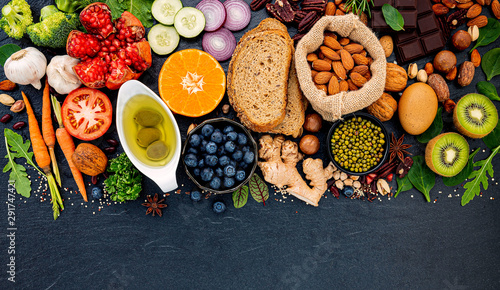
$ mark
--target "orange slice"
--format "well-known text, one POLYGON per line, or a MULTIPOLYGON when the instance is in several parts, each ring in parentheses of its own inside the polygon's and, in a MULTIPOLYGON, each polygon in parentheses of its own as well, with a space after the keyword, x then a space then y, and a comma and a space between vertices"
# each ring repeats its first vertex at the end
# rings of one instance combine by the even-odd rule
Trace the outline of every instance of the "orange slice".
POLYGON ((223 98, 226 87, 226 76, 221 66, 217 60, 209 54, 203 51, 195 49, 185 49, 172 54, 164 63, 160 72, 158 81, 159 87, 159 93, 162 99, 173 112, 186 116, 193 117, 198 117, 209 113, 215 109, 223 98))

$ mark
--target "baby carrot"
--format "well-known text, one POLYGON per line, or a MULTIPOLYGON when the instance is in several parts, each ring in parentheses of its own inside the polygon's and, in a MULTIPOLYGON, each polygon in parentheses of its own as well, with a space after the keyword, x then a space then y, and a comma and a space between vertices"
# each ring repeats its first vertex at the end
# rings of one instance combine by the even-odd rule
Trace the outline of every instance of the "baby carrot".
POLYGON ((61 182, 59 170, 54 150, 56 139, 52 122, 51 113, 50 90, 47 77, 45 80, 45 87, 43 93, 42 118, 42 131, 43 139, 48 148, 50 157, 51 158, 52 168, 55 178, 59 186, 61 186, 61 182))

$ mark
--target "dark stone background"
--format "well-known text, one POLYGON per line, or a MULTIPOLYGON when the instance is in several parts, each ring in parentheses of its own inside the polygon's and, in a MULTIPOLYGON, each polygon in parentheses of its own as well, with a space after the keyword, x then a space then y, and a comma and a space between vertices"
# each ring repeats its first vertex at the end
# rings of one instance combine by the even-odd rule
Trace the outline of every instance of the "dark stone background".
MULTIPOLYGON (((0 207, 2 229, 0 249, 0 288, 61 289, 125 289, 192 288, 203 289, 226 288, 297 289, 366 288, 457 289, 498 289, 500 285, 500 228, 496 220, 500 214, 498 205, 500 158, 498 154, 493 162, 497 180, 491 182, 488 190, 464 207, 460 203, 463 187, 446 188, 438 176, 431 194, 432 203, 426 203, 422 194, 415 190, 403 193, 397 199, 384 197, 373 202, 333 198, 329 192, 316 209, 290 197, 280 203, 281 195, 272 193, 265 207, 250 198, 245 208, 234 209, 230 195, 219 196, 229 207, 223 215, 216 215, 210 210, 214 197, 194 204, 185 193, 195 186, 188 180, 181 165, 176 171, 182 194, 171 193, 166 200, 169 205, 162 218, 143 215, 146 209, 141 205, 146 195, 159 192, 159 188, 146 177, 143 181, 143 192, 139 200, 122 204, 105 205, 99 212, 97 201, 83 204, 81 196, 62 191, 66 207, 57 221, 53 221, 51 205, 48 201, 40 202, 40 193, 35 192, 40 182, 33 181, 34 192, 29 200, 16 195, 16 238, 15 242, 16 284, 7 281, 8 245, 7 205, 0 207)), ((166 57, 153 56, 153 66, 139 79, 157 93, 157 76, 166 57)), ((34 105, 37 116, 41 116, 41 93, 30 86, 22 86, 11 94, 18 100, 24 90, 34 105)), ((478 67, 473 84, 461 89, 450 81, 452 99, 456 101, 462 96, 475 90, 475 83, 486 78, 478 67)), ((214 112, 204 117, 195 119, 176 116, 184 139, 189 123, 197 123, 222 114, 220 105, 214 112)), ((76 188, 61 152, 57 149, 64 187, 76 188)), ((252 20, 248 27, 235 34, 237 40, 267 16, 265 10, 252 13, 252 20)), ((485 159, 490 152, 481 140, 468 139, 471 149, 482 148, 475 160, 485 159)), ((177 50, 188 48, 201 48, 201 37, 193 39, 182 39, 177 50)), ((23 47, 32 46, 28 38, 18 41, 8 38, 2 31, 0 43, 15 43, 23 47)), ((425 146, 418 143, 412 135, 405 139, 415 146, 409 150, 415 155, 423 154, 425 146)), ((386 123, 388 130, 400 136, 403 132, 396 116, 392 121, 386 123)), ((7 202, 7 174, 2 174, 2 202, 7 202)), ((30 1, 37 19, 39 8, 53 1, 30 1)), ((1 128, 10 127, 17 121, 27 121, 23 112, 1 128)), ((454 131, 450 115, 445 115, 445 131, 454 131)), ((488 46, 479 48, 481 55, 500 44, 498 40, 488 46)), ((459 63, 468 60, 467 52, 457 54, 459 63)), ((117 92, 105 91, 115 105, 117 92)), ((104 137, 118 137, 113 126, 104 137)), ((430 56, 418 61, 419 68, 432 59, 430 56)), ((106 141, 102 138, 91 143, 104 147, 106 141)), ((327 158, 324 149, 312 157, 327 158)), ((320 136, 322 140, 330 124, 326 123, 320 136)), ((17 131, 27 139, 28 128, 17 131)), ((0 106, 0 115, 9 112, 7 107, 0 106)), ((46 57, 50 58, 55 54, 43 48, 46 57)), ((185 6, 194 6, 198 1, 185 1, 185 6)), ((0 141, 0 152, 5 153, 5 143, 0 141)), ((498 89, 500 77, 492 79, 498 89)), ((33 169, 28 168, 32 177, 36 176, 33 169)), ((295 28, 290 28, 291 35, 295 34, 295 28)), ((221 64, 227 69, 228 61, 221 64)))

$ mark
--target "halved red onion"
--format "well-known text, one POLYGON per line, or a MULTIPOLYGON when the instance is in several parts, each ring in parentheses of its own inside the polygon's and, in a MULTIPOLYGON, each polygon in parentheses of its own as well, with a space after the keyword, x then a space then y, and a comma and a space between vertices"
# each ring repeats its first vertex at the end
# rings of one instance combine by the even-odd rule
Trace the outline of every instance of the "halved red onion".
POLYGON ((245 2, 241 0, 225 0, 224 4, 226 11, 226 21, 224 27, 232 31, 236 31, 240 30, 244 28, 249 24, 251 17, 251 13, 250 6, 245 2))
POLYGON ((205 32, 202 41, 202 46, 204 51, 212 55, 216 60, 220 61, 224 61, 230 58, 236 47, 236 41, 235 37, 232 32, 222 26, 220 29, 214 32, 205 32))
POLYGON ((204 30, 207 31, 214 31, 218 29, 223 25, 226 18, 226 11, 224 5, 220 1, 216 0, 203 0, 195 6, 199 10, 204 14, 206 23, 204 30))

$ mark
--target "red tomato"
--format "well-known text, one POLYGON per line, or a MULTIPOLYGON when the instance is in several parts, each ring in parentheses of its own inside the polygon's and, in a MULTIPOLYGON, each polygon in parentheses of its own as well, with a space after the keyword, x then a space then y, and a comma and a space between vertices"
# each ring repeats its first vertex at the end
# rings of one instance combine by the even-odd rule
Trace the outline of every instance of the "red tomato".
POLYGON ((102 136, 109 128, 112 122, 112 106, 108 97, 102 92, 98 90, 89 88, 80 88, 72 91, 66 98, 62 107, 62 114, 63 124, 69 134, 78 139, 88 141, 96 139, 102 136))

